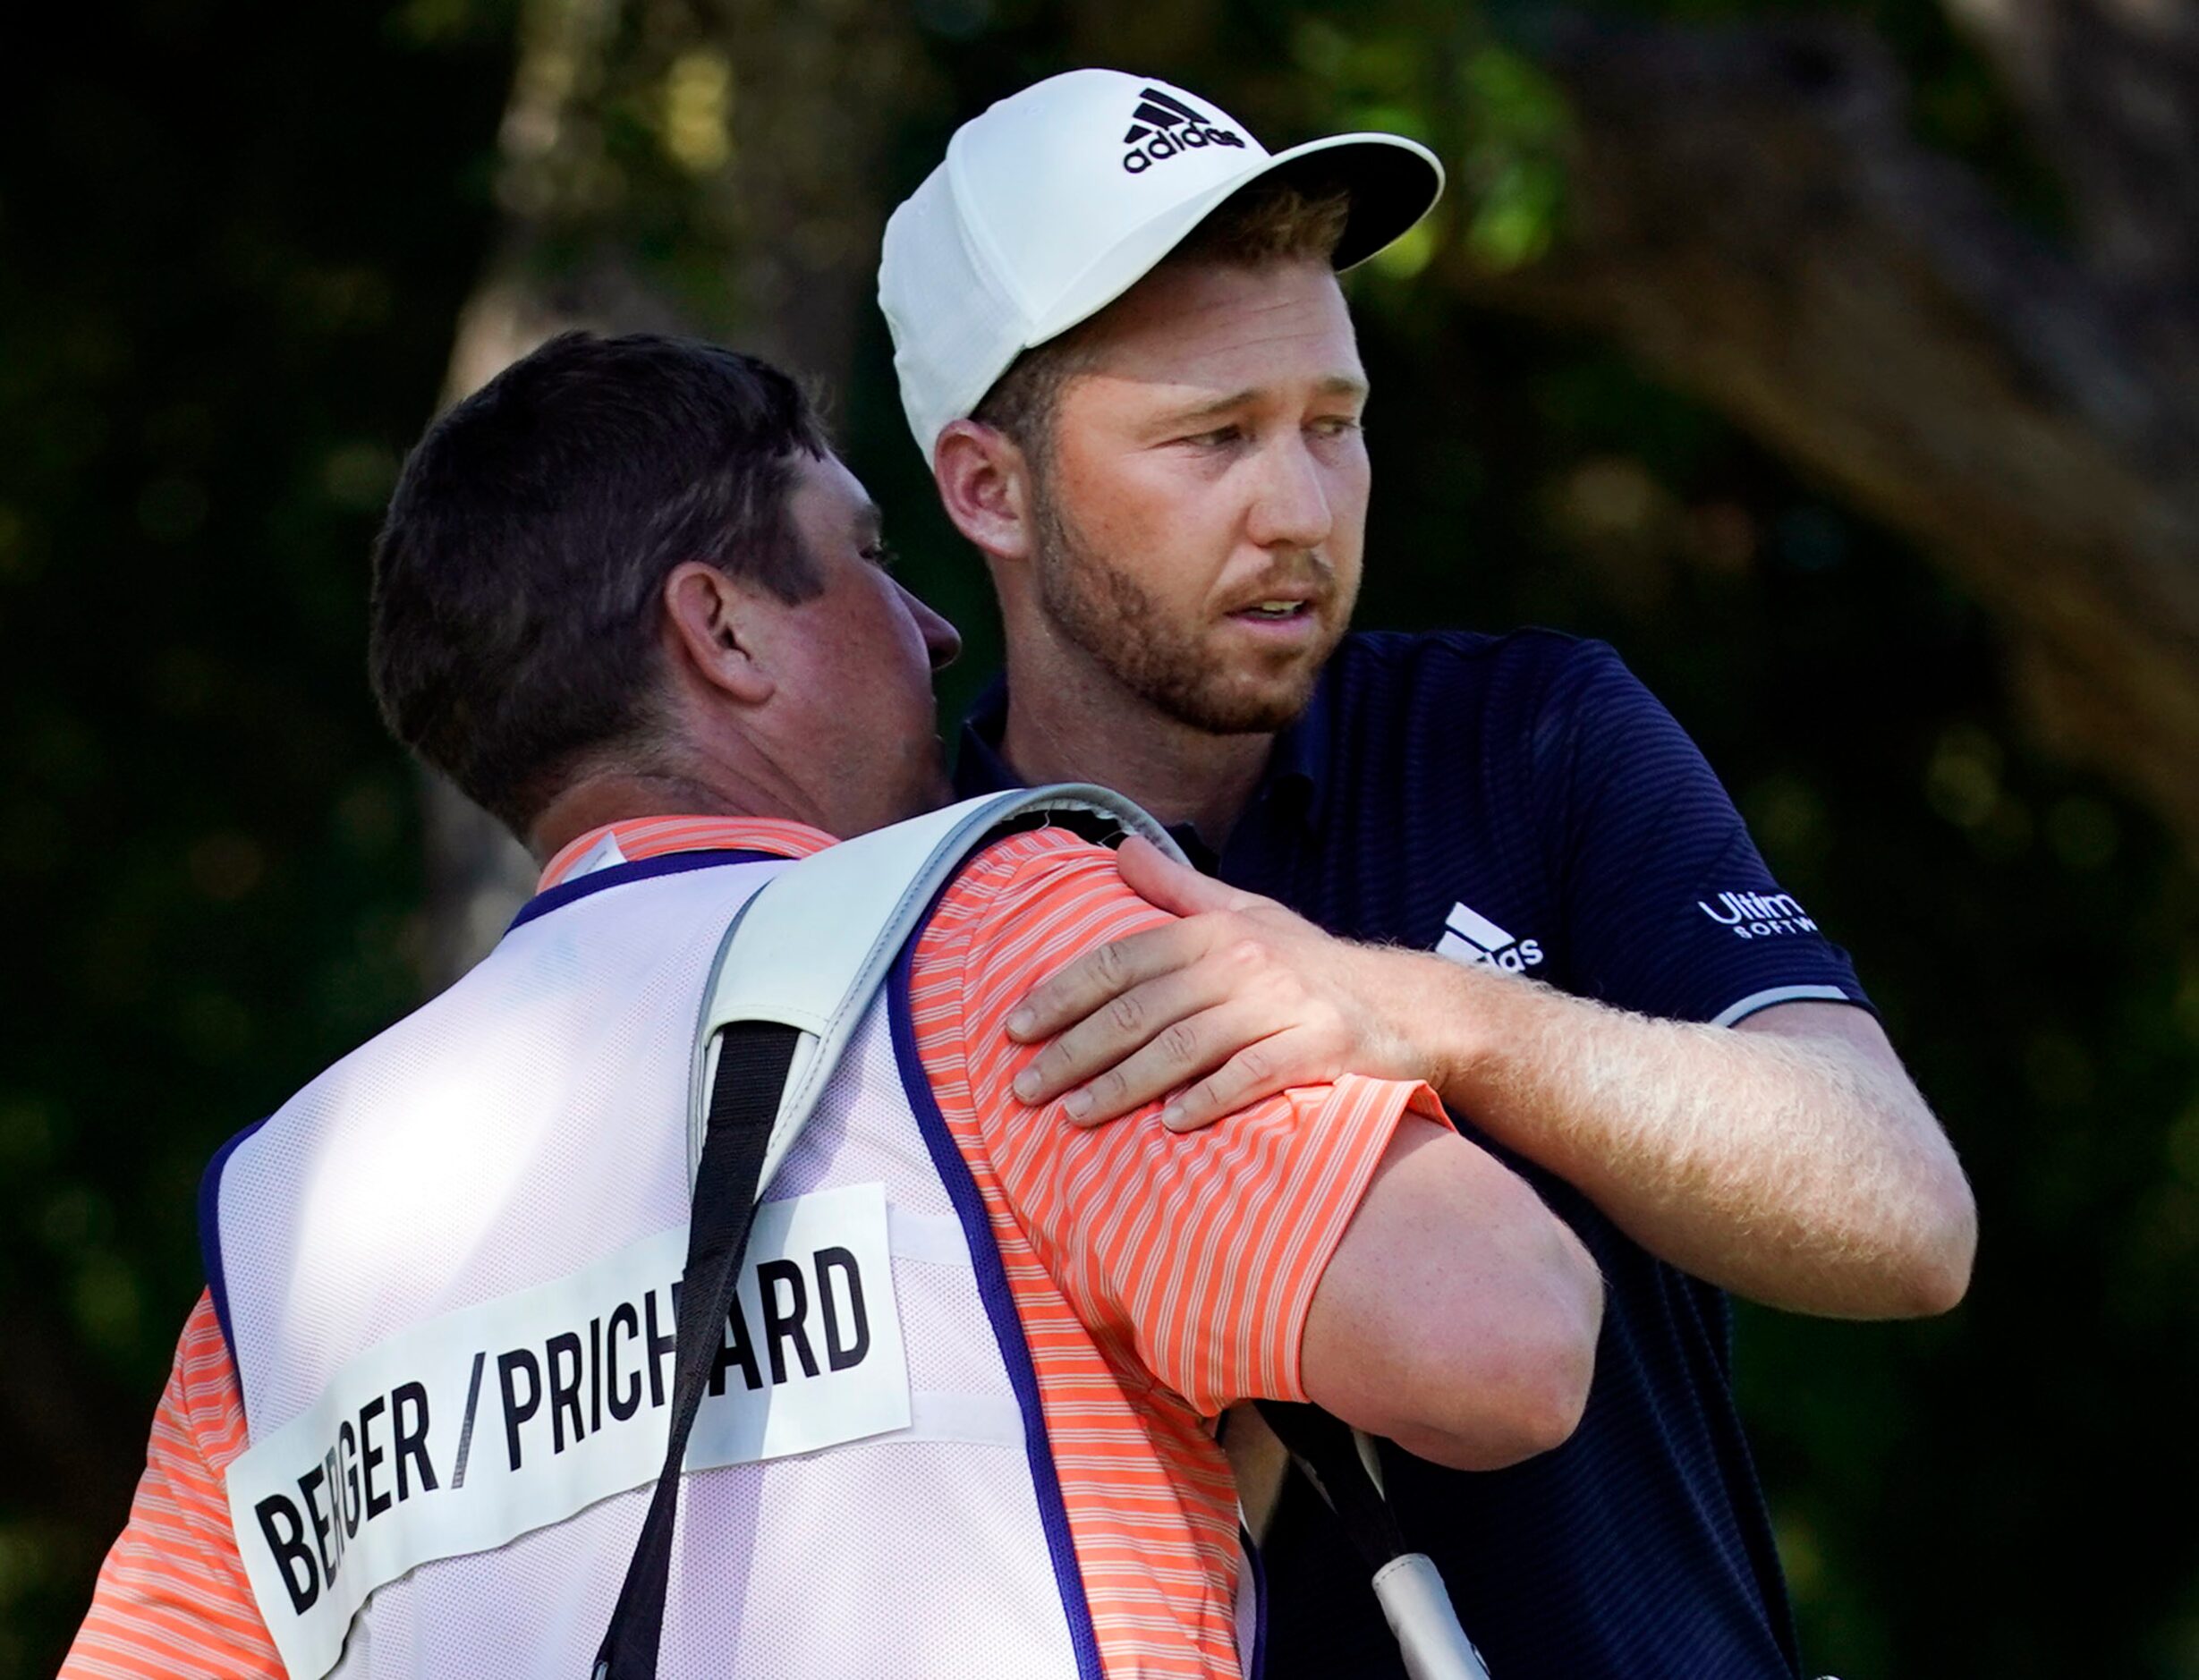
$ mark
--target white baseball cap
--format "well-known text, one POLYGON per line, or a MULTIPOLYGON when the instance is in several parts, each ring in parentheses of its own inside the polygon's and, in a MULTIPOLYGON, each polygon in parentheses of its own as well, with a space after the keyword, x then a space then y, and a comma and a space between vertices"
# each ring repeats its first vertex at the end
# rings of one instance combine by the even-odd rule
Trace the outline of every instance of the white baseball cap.
POLYGON ((890 216, 884 235, 879 286, 906 416, 927 461, 945 425, 969 414, 1019 354, 1089 318, 1133 286, 1231 194, 1259 178, 1287 172, 1319 191, 1342 190, 1349 196, 1348 221, 1333 260, 1340 271, 1372 256, 1415 225, 1440 195, 1444 172, 1426 147, 1395 134, 1354 133, 1325 138, 1272 155, 1218 106, 1164 81, 1104 69, 1082 69, 1047 79, 997 104, 955 131, 943 162, 890 216))

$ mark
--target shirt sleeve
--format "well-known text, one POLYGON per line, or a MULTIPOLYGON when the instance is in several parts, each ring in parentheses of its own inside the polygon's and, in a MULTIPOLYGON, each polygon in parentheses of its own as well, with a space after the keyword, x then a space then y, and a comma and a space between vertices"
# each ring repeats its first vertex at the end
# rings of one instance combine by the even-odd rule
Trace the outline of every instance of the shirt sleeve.
POLYGON ((1555 768, 1560 793, 1551 837, 1576 991, 1621 1006, 1663 1017, 1729 1024, 1775 1003, 1816 999, 1871 1006, 1846 952, 1828 939, 1806 907, 1774 880, 1722 785, 1683 728, 1604 643, 1583 642, 1554 681, 1539 739, 1555 744, 1563 759, 1555 768))
POLYGON ((187 1320, 152 1428, 147 1463, 126 1526, 102 1564, 91 1606, 60 1672, 60 1680, 166 1680, 186 1674, 197 1680, 279 1680, 284 1671, 250 1591, 231 1523, 222 1475, 248 1443, 241 1389, 208 1294, 203 1294, 187 1320))
MULTIPOLYGON (((1243 1398, 1303 1399, 1300 1346, 1313 1293, 1403 1115, 1410 1111, 1447 1124, 1436 1097, 1422 1085, 1357 1077, 1288 1090, 1194 1133, 1176 1135, 1159 1126, 1156 1105, 1098 1129, 1073 1126, 1055 1106, 1034 1110, 1012 1094, 1012 1079, 1040 1048, 1009 1041, 1000 1023, 1029 988, 1087 950, 1168 920, 1123 886, 1110 853, 1050 829, 998 844, 966 870, 936 912, 917 963, 952 964, 951 1005, 959 1016, 959 1042, 947 1046, 955 1077, 967 1080, 968 1111, 1008 1209, 1079 1319, 1098 1336, 1128 1342, 1143 1370, 1206 1415, 1243 1398)), ((917 1024, 930 1068, 945 1024, 938 1010, 917 1024)))

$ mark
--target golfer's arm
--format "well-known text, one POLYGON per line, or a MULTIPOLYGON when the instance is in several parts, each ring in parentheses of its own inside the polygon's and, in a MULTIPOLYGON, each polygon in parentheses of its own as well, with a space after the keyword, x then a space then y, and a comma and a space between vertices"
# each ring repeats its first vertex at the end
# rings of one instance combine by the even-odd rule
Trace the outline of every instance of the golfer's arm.
POLYGON ((1602 1308, 1602 1281, 1583 1247, 1521 1179, 1480 1147, 1431 1122, 1410 1116, 1402 1121, 1316 1289, 1303 1331, 1299 1373, 1309 1398, 1340 1418, 1437 1462, 1465 1469, 1499 1468, 1559 1444, 1574 1430, 1584 1406, 1602 1308))
POLYGON ((1431 1081, 1448 1103, 1497 1139, 1581 1188, 1618 1226, 1660 1258, 1739 1294, 1787 1311, 1858 1318, 1919 1316, 1948 1311, 1966 1291, 1975 1243, 1975 1204, 1952 1148, 1873 1018, 1840 1004, 1794 1003, 1769 1007, 1731 1029, 1637 1017, 1518 977, 1402 952, 1392 1002, 1430 1057, 1431 1081))

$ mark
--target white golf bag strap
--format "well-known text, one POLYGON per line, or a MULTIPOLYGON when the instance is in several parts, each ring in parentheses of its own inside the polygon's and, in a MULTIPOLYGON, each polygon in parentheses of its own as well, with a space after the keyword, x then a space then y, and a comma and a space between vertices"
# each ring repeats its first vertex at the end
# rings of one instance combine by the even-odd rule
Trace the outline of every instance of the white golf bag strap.
POLYGON ((721 1031, 734 1022, 771 1022, 795 1028, 800 1035, 765 1153, 757 1192, 760 1199, 800 1133, 878 988, 936 895, 973 849, 1003 823, 1054 811, 1101 817, 1125 833, 1140 834, 1180 861, 1183 853, 1159 823, 1132 802, 1096 785, 1065 784, 982 796, 846 841, 786 867, 746 901, 722 939, 704 996, 691 1080, 687 1165, 691 1186, 700 1154, 721 1031))

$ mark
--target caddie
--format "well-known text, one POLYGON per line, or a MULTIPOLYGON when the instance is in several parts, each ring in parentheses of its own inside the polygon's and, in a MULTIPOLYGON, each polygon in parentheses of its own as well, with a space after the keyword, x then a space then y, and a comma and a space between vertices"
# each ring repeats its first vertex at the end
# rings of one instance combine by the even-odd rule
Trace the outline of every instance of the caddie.
MULTIPOLYGON (((1942 1313, 1966 1293, 1974 1244, 1974 1205, 1952 1149, 1884 1036, 1847 958, 1770 875, 1723 789, 1684 731, 1605 645, 1549 632, 1348 635, 1370 493, 1366 377, 1337 276, 1406 232, 1440 192, 1437 159, 1401 136, 1344 134, 1271 154, 1213 100, 1161 80, 1092 68, 1041 81, 966 122, 886 230, 879 282, 905 412, 948 515, 988 564, 1004 615, 1006 673, 965 722, 955 771, 961 793, 1073 777, 1121 790, 1167 823, 1214 882, 1133 841, 1119 856, 1124 877, 1185 919, 1102 947, 1039 988, 1009 1025, 1045 1048, 1017 1088, 1096 1123, 1160 1097, 1180 1127, 1347 1066, 1428 1081, 1465 1127, 1522 1168, 1595 1254, 1610 1292, 1585 1422, 1561 1449, 1495 1473, 1469 1473, 1385 1449, 1388 1500, 1410 1542, 1433 1556, 1497 1680, 1768 1680, 1801 1672, 1779 1562, 1730 1387, 1728 1291, 1789 1311, 1862 1319, 1942 1313)), ((1276 1677, 1396 1675, 1398 1662, 1336 1523, 1294 1483, 1268 1536, 1276 1677)))
POLYGON ((331 1067, 221 1153, 201 1197, 209 1287, 186 1325, 130 1523, 107 1559, 64 1676, 587 1676, 618 1599, 648 1634, 612 1675, 1100 1680, 1257 1672, 1261 1621, 1214 1417, 1244 1396, 1307 1397, 1445 1463, 1499 1465, 1557 1444, 1577 1421, 1601 1306, 1584 1250, 1516 1175, 1451 1130, 1424 1086, 1347 1074, 1257 1100, 1193 1136, 1140 1117, 1095 1132, 1013 1095, 1033 1054, 1002 1028, 1015 998, 1078 955, 1170 920, 1136 897, 1074 819, 1149 819, 1096 790, 988 830, 932 900, 905 887, 902 946, 811 883, 874 891, 866 860, 890 859, 947 791, 930 679, 958 639, 891 574, 876 512, 786 376, 735 352, 673 339, 556 338, 437 421, 407 462, 377 549, 370 648, 375 690, 393 732, 510 826, 542 862, 541 887, 488 957, 439 997, 331 1067), (709 1096, 699 1180, 708 1188, 723 1115, 815 1102, 777 1159, 719 1295, 702 1281, 709 1229, 751 1198, 690 1203, 690 1079, 709 1096), (753 1090, 733 1037, 696 1039, 727 975, 818 1038, 753 1090), (677 1524, 643 1525, 682 1387, 696 1395, 677 1524), (831 950, 868 943, 883 984, 793 1010, 831 950), (743 942, 789 902, 809 911, 760 946, 743 942), (655 1557, 662 1596, 619 1592, 655 1557))

